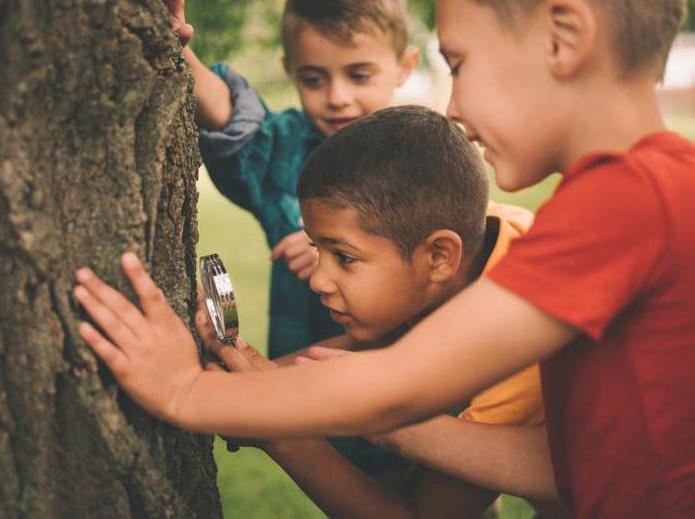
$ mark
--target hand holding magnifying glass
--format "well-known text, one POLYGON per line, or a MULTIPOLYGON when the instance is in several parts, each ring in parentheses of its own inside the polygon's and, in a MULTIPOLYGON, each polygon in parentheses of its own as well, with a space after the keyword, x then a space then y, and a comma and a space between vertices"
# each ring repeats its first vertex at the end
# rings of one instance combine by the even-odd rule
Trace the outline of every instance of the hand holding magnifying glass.
MULTIPOLYGON (((239 320, 236 299, 231 280, 223 263, 217 254, 211 254, 200 258, 200 273, 204 300, 208 315, 218 340, 224 343, 234 345, 239 334, 239 320)), ((227 451, 234 452, 239 449, 239 445, 227 439, 227 451)))

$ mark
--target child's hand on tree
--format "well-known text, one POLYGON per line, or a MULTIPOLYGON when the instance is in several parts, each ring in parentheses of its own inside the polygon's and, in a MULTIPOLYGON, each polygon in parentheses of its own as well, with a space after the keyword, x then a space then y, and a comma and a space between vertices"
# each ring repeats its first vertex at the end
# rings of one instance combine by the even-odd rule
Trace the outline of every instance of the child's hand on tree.
POLYGON ((181 412, 187 398, 203 371, 199 363, 196 345, 188 329, 167 303, 162 293, 149 276, 138 258, 132 253, 125 253, 121 259, 121 265, 140 300, 141 311, 116 290, 106 284, 93 272, 87 268, 80 269, 76 274, 78 285, 74 290, 74 295, 93 319, 105 333, 106 337, 89 323, 81 322, 77 328, 81 336, 113 373, 118 382, 131 397, 146 410, 162 419, 177 424, 182 419, 181 412))
POLYGON ((290 271, 294 273, 300 280, 304 281, 310 278, 318 264, 318 253, 315 247, 311 243, 308 236, 305 231, 301 230, 290 234, 283 238, 273 249, 271 253, 271 260, 275 261, 281 258, 284 258, 290 271))
POLYGON ((166 0, 165 3, 169 11, 172 28, 179 38, 182 46, 186 46, 192 37, 194 30, 193 25, 186 23, 185 16, 185 0, 166 0))

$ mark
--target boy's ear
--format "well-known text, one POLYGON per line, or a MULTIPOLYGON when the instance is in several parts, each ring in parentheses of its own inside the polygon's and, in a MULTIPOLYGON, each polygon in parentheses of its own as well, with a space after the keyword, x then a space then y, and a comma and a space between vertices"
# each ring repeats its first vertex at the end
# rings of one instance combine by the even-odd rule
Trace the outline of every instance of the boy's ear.
POLYGON ((428 265, 430 272, 430 281, 437 283, 447 282, 457 275, 462 264, 463 256, 463 242, 459 234, 453 231, 444 229, 438 230, 429 235, 425 242, 428 265))
POLYGON ((407 47, 400 61, 400 73, 398 79, 397 85, 402 86, 408 79, 419 63, 420 55, 419 49, 415 47, 407 47))
POLYGON ((553 75, 560 80, 575 76, 587 63, 593 55, 597 45, 597 26, 596 13, 586 0, 546 0, 544 7, 547 16, 548 28, 546 47, 549 67, 553 75))

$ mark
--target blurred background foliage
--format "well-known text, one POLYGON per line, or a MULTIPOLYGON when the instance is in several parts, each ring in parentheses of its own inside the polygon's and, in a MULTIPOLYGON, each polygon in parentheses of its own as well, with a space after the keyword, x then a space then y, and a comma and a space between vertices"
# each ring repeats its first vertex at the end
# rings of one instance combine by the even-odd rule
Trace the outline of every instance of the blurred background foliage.
MULTIPOLYGON (((285 0, 206 0, 202 1, 189 1, 186 7, 187 17, 197 30, 191 46, 204 62, 212 62, 226 59, 230 52, 239 50, 250 43, 270 47, 279 45, 279 22, 285 0)), ((408 9, 414 19, 418 24, 430 29, 434 28, 434 0, 408 0, 408 9)), ((690 16, 685 25, 690 30, 695 32, 695 16, 690 16)), ((695 12, 695 0, 688 0, 690 13, 695 12)))
MULTIPOLYGON (((203 62, 209 63, 226 59, 231 52, 239 51, 247 46, 271 48, 280 46, 280 20, 285 0, 206 0, 197 2, 189 1, 186 5, 186 18, 195 28, 195 35, 190 45, 203 62)), ((408 8, 413 20, 417 20, 418 24, 431 29, 434 25, 434 2, 429 0, 408 0, 408 8)))

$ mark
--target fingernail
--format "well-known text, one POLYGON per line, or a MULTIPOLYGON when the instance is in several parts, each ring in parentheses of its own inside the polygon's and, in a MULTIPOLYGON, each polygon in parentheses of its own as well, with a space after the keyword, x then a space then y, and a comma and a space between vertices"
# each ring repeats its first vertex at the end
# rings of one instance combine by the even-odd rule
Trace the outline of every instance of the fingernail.
POLYGON ((131 252, 127 252, 122 255, 122 263, 124 267, 131 268, 137 266, 139 260, 135 254, 131 252))
POLYGON ((84 282, 88 280, 91 274, 91 270, 90 269, 85 267, 86 268, 80 268, 80 269, 76 271, 76 279, 80 282, 84 282))

